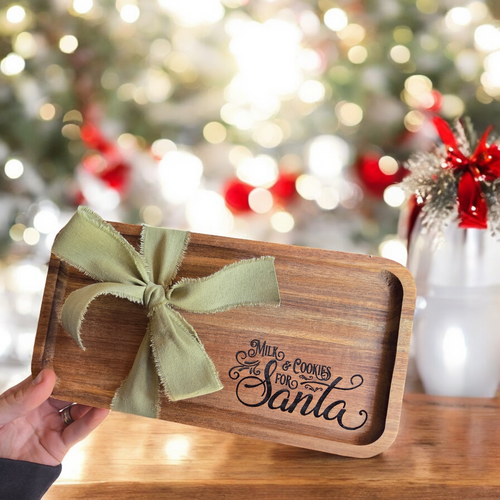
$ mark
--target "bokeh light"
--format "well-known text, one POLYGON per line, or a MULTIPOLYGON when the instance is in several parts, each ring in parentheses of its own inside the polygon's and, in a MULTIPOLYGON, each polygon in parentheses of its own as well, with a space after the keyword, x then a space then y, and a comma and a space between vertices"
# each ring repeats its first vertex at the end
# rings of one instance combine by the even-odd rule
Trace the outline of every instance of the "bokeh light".
POLYGON ((38 50, 38 45, 34 37, 31 33, 27 32, 21 32, 16 38, 13 46, 15 53, 24 58, 24 59, 28 59, 34 57, 38 50))
POLYGON ((13 158, 8 160, 5 164, 4 168, 5 174, 8 178, 13 179, 17 179, 23 175, 24 171, 24 167, 22 162, 17 159, 13 158))
POLYGON ((72 6, 74 11, 79 14, 84 14, 88 13, 92 9, 94 4, 92 0, 73 0, 73 2, 72 6))
POLYGON ((349 146, 346 141, 337 136, 331 135, 321 135, 313 139, 307 146, 307 160, 309 168, 312 174, 322 178, 334 178, 338 176, 344 167, 346 167, 350 159, 351 154, 349 146))
POLYGON ((25 66, 25 61, 19 54, 11 53, 1 60, 0 65, 0 71, 7 76, 11 76, 16 75, 20 73, 24 70, 25 66))
POLYGON ((286 233, 291 232, 295 225, 295 221, 293 217, 289 212, 283 211, 278 211, 272 215, 271 220, 271 224, 273 228, 277 231, 281 233, 286 233))
POLYGON ((339 8, 333 8, 326 11, 324 17, 324 21, 326 26, 333 31, 337 32, 342 30, 347 27, 348 23, 348 19, 347 15, 345 11, 339 8))
POLYGON ((70 54, 73 53, 78 47, 78 41, 76 37, 72 35, 65 35, 60 39, 59 43, 59 47, 62 53, 70 54))
POLYGON ((173 204, 180 204, 187 201, 196 191, 199 187, 203 170, 203 165, 200 159, 196 156, 186 151, 170 151, 165 154, 159 164, 159 175, 162 193, 166 200, 173 204))
POLYGON ((255 157, 243 160, 238 166, 236 172, 238 178, 249 185, 257 187, 270 187, 276 182, 279 172, 277 162, 271 157, 267 155, 259 155, 255 157))
POLYGON ((26 12, 24 8, 22 6, 18 5, 12 5, 7 9, 6 14, 6 18, 8 22, 15 24, 21 23, 26 17, 26 12))

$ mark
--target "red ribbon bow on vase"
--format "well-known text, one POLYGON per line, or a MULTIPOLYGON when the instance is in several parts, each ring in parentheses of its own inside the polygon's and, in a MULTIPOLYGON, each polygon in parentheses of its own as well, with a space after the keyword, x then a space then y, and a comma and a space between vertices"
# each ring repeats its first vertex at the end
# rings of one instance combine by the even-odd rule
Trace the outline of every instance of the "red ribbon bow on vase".
POLYGON ((447 156, 443 167, 453 170, 459 176, 457 198, 460 222, 458 227, 470 229, 474 228, 481 229, 487 229, 487 205, 482 186, 482 182, 491 182, 500 177, 500 151, 497 144, 487 145, 487 139, 492 127, 490 126, 483 135, 474 152, 470 157, 465 156, 459 148, 456 137, 446 121, 439 117, 435 117, 433 122, 447 150, 447 156))

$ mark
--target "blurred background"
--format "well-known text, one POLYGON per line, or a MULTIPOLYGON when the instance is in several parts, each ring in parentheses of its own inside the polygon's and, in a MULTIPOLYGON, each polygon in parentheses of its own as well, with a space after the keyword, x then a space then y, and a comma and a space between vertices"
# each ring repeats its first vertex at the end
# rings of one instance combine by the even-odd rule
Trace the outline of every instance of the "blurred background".
POLYGON ((431 120, 437 113, 450 121, 465 114, 471 117, 480 133, 490 124, 498 126, 500 90, 500 4, 494 1, 428 0, 140 0, 27 0, 0 6, 0 392, 30 372, 29 366, 53 237, 81 203, 89 206, 107 220, 172 227, 198 232, 385 256, 406 263, 405 231, 398 232, 398 219, 406 197, 397 185, 405 175, 404 163, 412 152, 431 149, 437 137, 431 120))

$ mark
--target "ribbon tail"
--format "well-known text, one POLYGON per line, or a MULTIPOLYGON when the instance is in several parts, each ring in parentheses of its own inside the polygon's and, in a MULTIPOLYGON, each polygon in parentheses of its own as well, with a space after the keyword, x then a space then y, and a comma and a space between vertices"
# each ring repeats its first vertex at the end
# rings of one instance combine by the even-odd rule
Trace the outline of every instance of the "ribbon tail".
POLYGON ((486 201, 483 195, 480 182, 474 176, 471 172, 467 171, 461 176, 458 187, 458 207, 460 222, 458 227, 469 229, 487 229, 487 206, 486 201))
POLYGON ((484 133, 479 142, 477 146, 473 156, 476 158, 480 155, 486 152, 487 152, 487 139, 493 128, 491 124, 484 133))
POLYGON ((447 147, 452 147, 457 150, 457 142, 452 130, 449 125, 445 120, 438 116, 435 116, 432 121, 443 143, 447 147))
POLYGON ((63 327, 77 342, 80 347, 85 350, 81 338, 81 328, 85 314, 91 302, 100 295, 113 295, 121 298, 125 298, 133 302, 142 303, 143 298, 144 288, 132 285, 126 285, 118 283, 96 283, 77 290, 70 294, 64 304, 61 314, 61 322, 63 327))
POLYGON ((195 331, 183 317, 167 305, 155 309, 150 321, 151 339, 151 346, 153 353, 154 363, 162 384, 168 397, 172 402, 212 393, 224 388, 220 381, 214 364, 206 352, 195 331))
POLYGON ((267 256, 261 258, 238 261, 205 278, 197 279, 184 279, 177 283, 169 290, 167 298, 173 305, 189 312, 204 313, 211 313, 224 311, 239 306, 273 305, 277 307, 280 303, 279 289, 274 264, 274 257, 267 256))
POLYGON ((159 398, 160 385, 151 354, 151 329, 149 326, 147 333, 144 337, 138 351, 132 367, 127 377, 116 391, 111 404, 111 410, 144 416, 151 418, 157 418, 160 409, 159 398))

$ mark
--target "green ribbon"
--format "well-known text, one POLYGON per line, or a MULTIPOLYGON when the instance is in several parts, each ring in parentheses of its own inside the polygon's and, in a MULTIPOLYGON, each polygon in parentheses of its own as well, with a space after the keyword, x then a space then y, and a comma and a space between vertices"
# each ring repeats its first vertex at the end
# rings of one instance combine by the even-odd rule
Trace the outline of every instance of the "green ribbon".
POLYGON ((57 237, 52 252, 61 259, 99 282, 70 293, 62 309, 61 320, 63 326, 84 350, 80 332, 85 313, 91 302, 98 296, 109 294, 147 306, 149 321, 147 331, 137 353, 132 369, 114 396, 111 409, 157 418, 160 410, 160 381, 170 401, 175 401, 212 393, 223 388, 214 365, 193 328, 174 307, 190 312, 201 313, 214 313, 240 306, 272 305, 279 306, 280 298, 273 257, 264 257, 236 262, 207 277, 199 279, 184 279, 173 283, 189 241, 189 233, 183 231, 143 226, 139 253, 111 226, 87 207, 80 207, 57 237))

